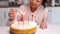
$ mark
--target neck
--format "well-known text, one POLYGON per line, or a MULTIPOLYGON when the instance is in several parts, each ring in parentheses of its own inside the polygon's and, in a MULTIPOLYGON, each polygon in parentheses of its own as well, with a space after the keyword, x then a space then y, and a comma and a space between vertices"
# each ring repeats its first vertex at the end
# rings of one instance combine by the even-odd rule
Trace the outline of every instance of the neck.
POLYGON ((36 7, 32 7, 30 6, 32 14, 34 12, 36 12, 34 11, 38 8, 36 7))

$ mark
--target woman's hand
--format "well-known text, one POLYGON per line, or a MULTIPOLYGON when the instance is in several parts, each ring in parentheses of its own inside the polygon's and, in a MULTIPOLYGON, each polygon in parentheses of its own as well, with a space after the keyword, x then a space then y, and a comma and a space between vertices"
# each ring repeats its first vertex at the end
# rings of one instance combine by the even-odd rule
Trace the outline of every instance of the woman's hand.
POLYGON ((41 29, 43 29, 47 28, 47 23, 41 23, 40 26, 41 29))
POLYGON ((15 17, 15 13, 14 9, 11 9, 9 13, 8 12, 9 19, 13 20, 15 17))

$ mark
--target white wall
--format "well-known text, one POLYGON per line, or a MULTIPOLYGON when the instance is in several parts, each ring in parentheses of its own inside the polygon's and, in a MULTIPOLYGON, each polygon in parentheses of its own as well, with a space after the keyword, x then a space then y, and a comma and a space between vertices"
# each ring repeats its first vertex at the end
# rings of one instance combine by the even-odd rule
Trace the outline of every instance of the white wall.
POLYGON ((60 0, 59 0, 59 4, 60 4, 60 0))
POLYGON ((19 0, 18 3, 19 4, 25 4, 29 3, 29 0, 19 0))
POLYGON ((0 1, 0 6, 8 6, 8 1, 0 1))
POLYGON ((24 4, 25 4, 29 3, 29 0, 23 0, 24 4))
MULTIPOLYGON (((48 11, 48 22, 51 24, 60 24, 60 7, 50 7, 48 11)), ((48 9, 48 8, 47 7, 47 9, 48 9)))
POLYGON ((52 19, 53 20, 51 20, 53 24, 60 24, 60 7, 54 7, 50 8, 52 9, 52 16, 51 14, 52 19))

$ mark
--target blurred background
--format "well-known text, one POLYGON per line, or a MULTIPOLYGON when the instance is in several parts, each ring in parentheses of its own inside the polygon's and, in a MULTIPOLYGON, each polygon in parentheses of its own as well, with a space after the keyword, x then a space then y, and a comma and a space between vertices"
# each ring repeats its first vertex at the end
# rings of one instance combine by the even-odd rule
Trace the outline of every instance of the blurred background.
MULTIPOLYGON (((12 7, 13 7, 17 12, 19 8, 22 4, 26 4, 29 3, 29 0, 0 0, 0 26, 5 26, 7 22, 8 18, 8 14, 10 10, 12 7)), ((48 23, 51 24, 60 24, 60 0, 47 0, 47 3, 45 4, 46 6, 46 10, 48 10, 48 23)))

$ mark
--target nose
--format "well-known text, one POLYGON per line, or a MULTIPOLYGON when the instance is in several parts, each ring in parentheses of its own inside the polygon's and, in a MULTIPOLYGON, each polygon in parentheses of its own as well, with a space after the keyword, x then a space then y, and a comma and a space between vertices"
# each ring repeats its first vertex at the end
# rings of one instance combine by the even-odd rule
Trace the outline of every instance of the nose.
POLYGON ((33 2, 35 5, 36 1, 36 0, 34 0, 33 2))
POLYGON ((33 1, 36 2, 36 0, 33 1))

